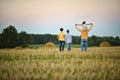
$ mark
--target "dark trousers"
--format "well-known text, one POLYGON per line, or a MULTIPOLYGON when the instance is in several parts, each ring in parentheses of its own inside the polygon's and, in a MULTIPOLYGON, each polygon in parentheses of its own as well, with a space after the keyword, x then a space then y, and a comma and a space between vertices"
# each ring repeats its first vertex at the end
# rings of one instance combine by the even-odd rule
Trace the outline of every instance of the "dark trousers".
POLYGON ((59 41, 59 49, 60 51, 64 51, 64 49, 65 41, 59 41))

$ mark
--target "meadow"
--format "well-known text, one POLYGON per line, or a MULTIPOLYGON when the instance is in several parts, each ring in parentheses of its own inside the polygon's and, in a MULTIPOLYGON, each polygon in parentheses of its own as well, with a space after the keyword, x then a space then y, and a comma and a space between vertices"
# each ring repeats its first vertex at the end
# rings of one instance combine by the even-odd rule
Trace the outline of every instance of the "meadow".
POLYGON ((18 49, 0 49, 0 80, 120 80, 120 47, 89 47, 87 52, 83 52, 78 48, 72 48, 72 51, 70 52, 67 51, 61 52, 58 51, 58 48, 49 48, 39 47, 41 48, 33 49, 29 49, 29 48, 17 50, 18 49))

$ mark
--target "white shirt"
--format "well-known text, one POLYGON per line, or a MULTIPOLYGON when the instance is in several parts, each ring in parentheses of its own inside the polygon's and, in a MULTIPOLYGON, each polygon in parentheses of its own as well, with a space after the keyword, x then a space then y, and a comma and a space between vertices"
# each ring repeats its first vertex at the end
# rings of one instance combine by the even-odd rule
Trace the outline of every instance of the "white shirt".
POLYGON ((87 30, 88 28, 86 24, 83 25, 79 28, 82 30, 87 30))
POLYGON ((87 30, 88 29, 86 24, 85 23, 82 27, 82 30, 87 30))
POLYGON ((72 43, 72 38, 71 34, 67 33, 67 34, 65 38, 66 43, 72 43))

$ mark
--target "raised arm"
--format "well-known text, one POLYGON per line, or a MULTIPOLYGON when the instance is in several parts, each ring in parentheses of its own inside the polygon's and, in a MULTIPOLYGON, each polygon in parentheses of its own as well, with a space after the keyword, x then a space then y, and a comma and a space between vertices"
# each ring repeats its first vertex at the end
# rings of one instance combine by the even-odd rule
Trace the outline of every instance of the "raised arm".
POLYGON ((90 23, 90 26, 89 31, 92 29, 93 25, 93 23, 90 23))
POLYGON ((81 30, 77 27, 79 25, 77 24, 75 24, 75 28, 79 31, 81 30))

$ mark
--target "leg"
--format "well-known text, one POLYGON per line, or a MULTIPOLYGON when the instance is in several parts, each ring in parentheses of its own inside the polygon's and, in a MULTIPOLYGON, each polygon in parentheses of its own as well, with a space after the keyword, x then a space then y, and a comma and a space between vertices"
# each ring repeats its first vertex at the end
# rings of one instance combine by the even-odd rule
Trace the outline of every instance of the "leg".
POLYGON ((67 47, 68 52, 69 50, 69 43, 67 43, 66 45, 67 47))
POLYGON ((70 51, 71 51, 71 43, 67 43, 67 50, 70 51))
POLYGON ((69 51, 71 51, 71 43, 69 43, 69 51))
POLYGON ((61 50, 64 51, 64 47, 65 41, 62 41, 61 44, 61 50))
POLYGON ((84 51, 84 40, 81 39, 81 50, 84 51))
POLYGON ((63 42, 59 41, 59 51, 63 50, 62 49, 61 46, 62 48, 62 43, 63 42))
POLYGON ((87 51, 88 43, 87 39, 86 41, 85 39, 85 51, 87 51))

